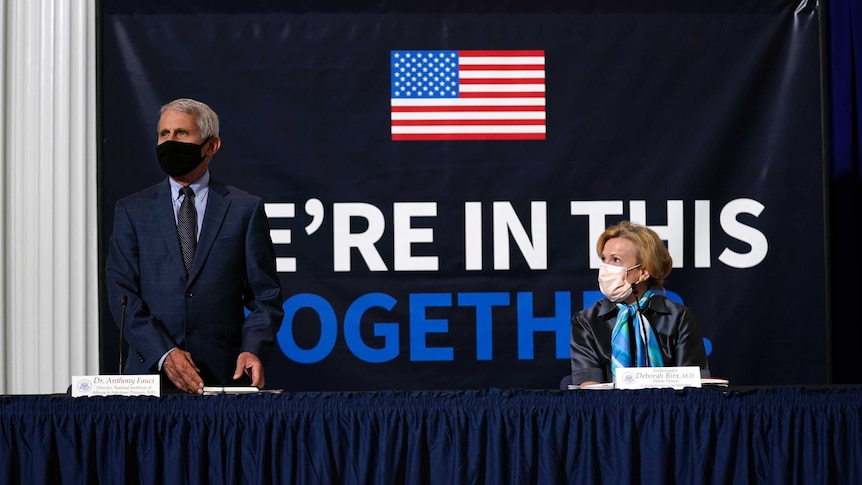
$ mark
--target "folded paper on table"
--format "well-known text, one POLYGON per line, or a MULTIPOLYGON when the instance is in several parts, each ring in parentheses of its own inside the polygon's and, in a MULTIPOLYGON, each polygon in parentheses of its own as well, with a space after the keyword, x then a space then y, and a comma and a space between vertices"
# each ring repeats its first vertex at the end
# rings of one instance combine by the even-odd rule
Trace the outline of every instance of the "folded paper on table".
POLYGON ((256 393, 260 392, 260 388, 253 386, 204 386, 203 391, 203 395, 228 394, 239 394, 256 393))

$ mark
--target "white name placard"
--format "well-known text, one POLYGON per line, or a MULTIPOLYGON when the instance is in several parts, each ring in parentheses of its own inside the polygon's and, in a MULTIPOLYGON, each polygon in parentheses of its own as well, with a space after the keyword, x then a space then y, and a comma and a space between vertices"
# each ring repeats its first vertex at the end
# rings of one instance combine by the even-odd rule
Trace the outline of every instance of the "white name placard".
POLYGON ((685 366, 681 367, 653 367, 631 368, 617 368, 614 377, 614 385, 616 389, 633 389, 668 388, 681 389, 687 387, 702 387, 700 367, 696 366, 685 366))
POLYGON ((142 375, 106 375, 84 376, 72 376, 71 397, 106 396, 116 395, 121 396, 160 396, 160 375, 154 374, 146 374, 142 375))

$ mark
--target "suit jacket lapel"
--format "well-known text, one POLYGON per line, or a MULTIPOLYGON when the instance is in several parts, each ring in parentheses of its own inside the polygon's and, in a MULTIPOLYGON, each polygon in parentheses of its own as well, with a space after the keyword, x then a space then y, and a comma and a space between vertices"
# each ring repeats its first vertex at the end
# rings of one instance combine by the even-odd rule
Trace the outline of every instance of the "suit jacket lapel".
POLYGON ((206 209, 193 264, 189 276, 189 282, 193 281, 199 272, 203 265, 221 228, 227 213, 230 202, 226 197, 228 193, 227 187, 225 185, 210 179, 209 192, 207 199, 206 209))
POLYGON ((173 201, 171 195, 169 182, 166 179, 165 182, 157 186, 152 204, 153 212, 156 216, 157 222, 162 234, 164 242, 169 249, 169 256, 172 262, 180 273, 185 275, 185 268, 182 259, 180 246, 178 236, 175 216, 173 210, 173 201))

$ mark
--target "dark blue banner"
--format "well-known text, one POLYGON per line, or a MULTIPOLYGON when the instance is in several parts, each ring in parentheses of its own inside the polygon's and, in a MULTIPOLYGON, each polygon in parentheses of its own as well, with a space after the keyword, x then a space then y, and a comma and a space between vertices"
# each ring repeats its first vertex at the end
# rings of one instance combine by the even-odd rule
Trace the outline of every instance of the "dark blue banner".
MULTIPOLYGON (((267 386, 295 390, 439 389, 493 387, 554 388, 569 371, 570 316, 597 299, 595 240, 604 228, 626 218, 652 227, 666 242, 675 263, 666 285, 669 295, 691 307, 705 335, 712 373, 736 384, 825 383, 827 375, 823 177, 817 12, 784 1, 740 9, 670 3, 659 7, 575 6, 562 12, 412 14, 408 12, 298 13, 250 9, 245 12, 124 12, 114 6, 103 11, 101 205, 103 242, 110 236, 114 201, 163 179, 154 154, 159 106, 185 96, 207 102, 220 115, 222 148, 211 164, 212 176, 265 198, 285 296, 285 318, 267 372, 267 386)), ((116 325, 103 311, 103 368, 115 369, 116 325)))

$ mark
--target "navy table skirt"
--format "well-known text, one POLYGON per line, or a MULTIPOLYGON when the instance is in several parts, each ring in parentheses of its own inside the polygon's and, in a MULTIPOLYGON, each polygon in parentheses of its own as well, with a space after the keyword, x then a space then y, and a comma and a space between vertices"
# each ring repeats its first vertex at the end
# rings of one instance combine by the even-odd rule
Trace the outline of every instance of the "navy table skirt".
POLYGON ((795 388, 610 391, 564 391, 490 390, 429 392, 288 393, 251 395, 74 398, 63 396, 0 396, 0 483, 242 483, 331 483, 408 484, 643 483, 862 483, 862 387, 817 389, 795 388))

